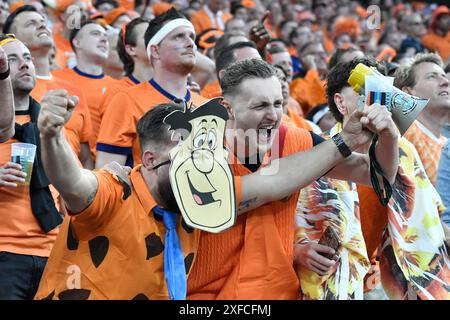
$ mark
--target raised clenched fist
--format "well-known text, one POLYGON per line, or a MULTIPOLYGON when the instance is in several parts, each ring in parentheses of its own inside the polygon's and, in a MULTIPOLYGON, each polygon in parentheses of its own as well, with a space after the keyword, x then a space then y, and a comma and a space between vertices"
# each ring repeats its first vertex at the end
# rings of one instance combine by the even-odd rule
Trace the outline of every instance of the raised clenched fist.
POLYGON ((42 136, 54 136, 58 134, 70 118, 74 108, 78 102, 78 98, 75 96, 69 96, 66 90, 50 90, 45 95, 41 103, 41 109, 38 120, 38 127, 42 136))

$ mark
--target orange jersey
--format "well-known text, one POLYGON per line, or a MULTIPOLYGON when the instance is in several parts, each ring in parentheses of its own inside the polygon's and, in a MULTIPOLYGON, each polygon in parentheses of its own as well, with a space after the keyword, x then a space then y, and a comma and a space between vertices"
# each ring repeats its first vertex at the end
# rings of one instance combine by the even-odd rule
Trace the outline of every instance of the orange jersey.
POLYGON ((428 49, 431 51, 437 52, 441 57, 445 62, 450 56, 450 32, 447 32, 446 36, 442 37, 433 32, 430 32, 424 36, 421 40, 423 45, 428 49))
POLYGON ((191 18, 191 21, 194 26, 196 34, 200 34, 204 30, 212 28, 220 30, 224 30, 225 23, 232 17, 231 14, 223 12, 219 15, 215 16, 205 8, 201 10, 194 13, 191 18))
MULTIPOLYGON (((60 228, 56 228, 45 234, 40 227, 32 211, 29 186, 18 186, 17 188, 0 186, 0 214, 1 218, 0 229, 0 252, 4 251, 19 254, 45 257, 49 256, 60 228)), ((0 168, 11 160, 11 144, 20 142, 12 137, 7 141, 0 144, 0 168)), ((23 124, 29 122, 31 118, 29 114, 20 115, 20 112, 16 112, 15 123, 23 124)), ((57 208, 59 208, 58 194, 54 188, 50 186, 51 191, 57 208)))
POLYGON ((71 68, 76 65, 76 56, 68 39, 65 38, 62 34, 62 24, 56 24, 53 29, 53 36, 56 49, 56 62, 60 68, 67 68, 65 67, 71 68))
POLYGON ((140 83, 137 79, 131 75, 118 80, 116 80, 111 83, 106 89, 105 93, 103 94, 102 99, 100 103, 100 115, 102 119, 106 109, 116 94, 120 91, 124 91, 129 88, 140 83))
POLYGON ((122 7, 129 11, 135 9, 135 4, 133 0, 119 0, 120 7, 122 7))
POLYGON ((327 103, 325 88, 325 81, 320 79, 318 72, 315 70, 309 70, 304 78, 298 78, 293 80, 290 85, 290 92, 292 97, 297 100, 303 110, 303 112, 306 116, 315 106, 327 103))
POLYGON ((434 136, 431 132, 416 120, 406 132, 403 136, 412 143, 415 147, 422 161, 425 170, 429 178, 433 185, 437 184, 436 183, 437 175, 437 171, 441 154, 442 148, 447 139, 445 137, 441 136, 438 138, 434 136))
MULTIPOLYGON (((195 264, 193 265, 188 284, 188 299, 297 299, 299 295, 299 281, 293 266, 293 255, 296 207, 299 193, 298 192, 280 201, 275 201, 248 212, 238 217, 235 225, 230 229, 218 234, 202 232, 195 264)), ((282 156, 287 156, 293 153, 312 148, 312 139, 310 133, 305 130, 281 125, 285 131, 285 136, 282 151, 282 156)), ((235 158, 234 154, 230 154, 230 160, 234 174, 241 176, 252 173, 235 158)), ((268 163, 271 155, 266 155, 263 166, 268 163)))
POLYGON ((204 86, 204 87, 201 92, 201 95, 206 98, 209 99, 210 99, 222 96, 222 92, 219 81, 217 80, 215 81, 204 86))
MULTIPOLYGON (((97 150, 116 154, 127 155, 127 165, 140 164, 141 160, 140 147, 136 130, 137 123, 144 114, 158 104, 171 102, 176 98, 162 88, 153 80, 151 80, 132 87, 125 91, 118 92, 114 97, 105 112, 97 142, 97 150)), ((185 100, 198 106, 208 100, 194 93, 188 91, 185 100)))
POLYGON ((65 69, 53 71, 54 75, 78 86, 85 95, 91 119, 92 127, 92 132, 90 142, 91 148, 95 150, 95 145, 100 128, 101 121, 100 112, 100 103, 107 86, 111 84, 115 80, 109 76, 101 75, 96 76, 87 74, 75 67, 74 69, 65 68, 65 69))
MULTIPOLYGON (((132 185, 131 193, 127 195, 125 186, 114 176, 104 170, 94 171, 98 181, 98 190, 92 203, 79 214, 66 217, 41 280, 36 299, 48 298, 53 299, 151 299, 169 299, 164 273, 164 257, 165 227, 161 217, 154 213, 153 209, 157 204, 150 193, 138 166, 131 171, 130 178, 132 185), (68 288, 68 271, 71 266, 77 266, 80 275, 79 288, 68 288)), ((186 272, 188 276, 198 247, 199 231, 188 228, 180 222, 182 217, 178 215, 176 227, 184 257, 186 272)))
POLYGON ((304 118, 304 115, 303 110, 298 102, 291 96, 289 96, 287 106, 289 111, 290 108, 291 112, 293 112, 297 114, 297 115, 303 118, 304 118))
POLYGON ((388 222, 388 215, 387 208, 381 205, 375 192, 372 187, 358 184, 357 189, 360 207, 360 215, 361 227, 366 246, 367 254, 371 264, 372 268, 366 276, 364 280, 364 291, 366 292, 376 287, 382 282, 379 274, 379 261, 377 260, 378 248, 381 245, 383 234, 388 222))
POLYGON ((283 123, 285 123, 292 126, 305 129, 309 131, 313 131, 313 129, 309 123, 303 118, 296 114, 292 109, 288 108, 288 110, 287 114, 284 114, 282 118, 283 123))
POLYGON ((66 89, 70 95, 76 95, 79 100, 70 119, 65 126, 67 135, 66 136, 69 143, 78 157, 80 154, 80 143, 88 143, 91 135, 92 127, 89 110, 83 92, 72 84, 57 77, 52 76, 50 79, 39 77, 36 78, 36 86, 30 94, 36 101, 41 102, 43 97, 48 90, 62 89, 66 89))

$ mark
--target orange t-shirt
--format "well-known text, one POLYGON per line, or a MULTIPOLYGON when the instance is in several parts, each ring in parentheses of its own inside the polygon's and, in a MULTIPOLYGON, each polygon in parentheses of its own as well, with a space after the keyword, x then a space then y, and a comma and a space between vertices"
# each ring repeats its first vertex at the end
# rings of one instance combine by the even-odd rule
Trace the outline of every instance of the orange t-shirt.
POLYGON ((135 4, 133 0, 119 0, 120 7, 122 7, 129 11, 135 9, 135 4))
MULTIPOLYGON (((299 191, 289 197, 280 201, 275 201, 248 212, 238 217, 235 225, 230 229, 218 234, 201 232, 200 240, 195 264, 193 265, 188 284, 188 299, 297 299, 299 295, 299 281, 293 266, 293 256, 295 221, 295 214, 299 191)), ((282 155, 287 156, 293 153, 312 148, 312 138, 308 131, 302 129, 286 127, 286 132, 282 155)), ((234 155, 230 153, 230 162, 235 175, 243 176, 252 172, 237 160, 234 155)), ((270 156, 266 155, 263 165, 267 164, 270 156)))
POLYGON ((219 81, 217 79, 216 81, 209 83, 206 85, 204 87, 201 92, 201 95, 206 98, 209 99, 210 99, 222 96, 222 92, 219 81))
POLYGON ((289 109, 296 114, 301 117, 304 118, 304 115, 303 110, 299 103, 291 96, 289 96, 287 105, 288 109, 289 111, 289 109))
POLYGON ((53 35, 54 41, 56 48, 56 55, 55 59, 60 68, 73 68, 76 64, 76 56, 68 39, 64 38, 62 34, 62 24, 59 23, 54 26, 53 31, 53 35))
POLYGON ((367 254, 371 264, 372 268, 366 276, 364 280, 364 291, 366 292, 376 287, 382 282, 379 273, 379 261, 377 260, 378 248, 381 244, 384 231, 388 223, 387 208, 381 205, 375 192, 371 186, 357 185, 357 189, 360 207, 360 215, 361 227, 366 246, 367 254))
POLYGON ((119 80, 115 80, 107 87, 105 92, 102 97, 102 99, 100 103, 100 115, 102 119, 106 109, 113 99, 116 94, 121 91, 124 91, 129 88, 140 83, 139 80, 138 80, 131 75, 123 78, 119 80))
MULTIPOLYGON (((124 185, 114 176, 103 170, 94 172, 98 181, 98 190, 93 202, 81 213, 66 217, 42 277, 36 298, 63 299, 169 299, 164 273, 164 256, 165 226, 161 217, 153 213, 153 209, 157 204, 150 193, 138 166, 131 171, 130 178, 132 185, 131 194, 126 198, 124 185), (75 274, 80 276, 78 288, 75 281, 70 281, 75 274)), ((184 256, 186 272, 189 276, 190 267, 195 258, 198 245, 199 231, 185 227, 179 215, 177 219, 177 231, 184 256)))
MULTIPOLYGON (((42 231, 32 211, 29 190, 29 186, 19 186, 16 188, 0 186, 0 214, 1 218, 0 229, 0 252, 2 251, 26 255, 31 255, 45 257, 49 256, 59 231, 58 227, 52 230, 47 234, 42 231)), ((7 141, 0 144, 0 168, 11 160, 11 144, 20 142, 12 137, 7 141)), ((21 125, 30 121, 30 115, 20 115, 16 114, 15 121, 21 125)), ((59 208, 59 195, 54 188, 50 186, 51 191, 58 210, 59 208)))
POLYGON ((91 136, 92 126, 89 110, 85 98, 84 93, 73 85, 72 84, 57 77, 52 76, 50 79, 38 77, 36 79, 36 85, 30 94, 36 101, 41 102, 43 97, 48 90, 62 89, 66 89, 70 95, 76 95, 79 100, 70 119, 65 126, 67 135, 65 135, 70 145, 78 157, 80 154, 80 143, 88 143, 91 136))
POLYGON ((438 53, 445 62, 450 56, 450 32, 447 32, 446 36, 442 37, 433 32, 430 32, 424 36, 421 40, 423 45, 428 49, 431 51, 434 51, 438 53))
POLYGON ((212 28, 220 30, 224 30, 225 23, 232 17, 231 14, 223 12, 220 18, 216 15, 214 23, 210 16, 205 9, 196 12, 191 16, 191 21, 194 26, 196 34, 200 34, 204 30, 212 28), (221 18, 221 21, 217 20, 221 18))
MULTIPOLYGON (((97 150, 116 154, 127 155, 127 165, 132 166, 141 163, 140 147, 137 134, 136 127, 138 121, 144 114, 158 104, 172 102, 175 97, 166 92, 154 82, 148 81, 132 87, 125 91, 118 92, 114 97, 105 112, 97 142, 97 150)), ((197 106, 199 106, 208 100, 194 93, 188 92, 185 99, 197 106)))
POLYGON ((283 115, 282 119, 283 123, 285 123, 292 126, 305 129, 309 131, 313 131, 313 129, 309 123, 303 118, 296 114, 292 109, 288 108, 288 110, 287 114, 283 115))
POLYGON ((91 149, 95 150, 95 146, 100 128, 101 121, 100 112, 100 103, 107 86, 108 86, 115 80, 108 76, 102 75, 90 75, 83 72, 76 68, 72 69, 66 68, 61 70, 57 70, 53 72, 54 75, 78 86, 82 90, 85 95, 91 118, 92 128, 90 143, 91 149))
POLYGON ((405 132, 404 137, 412 143, 415 147, 422 161, 425 170, 429 178, 433 185, 437 184, 436 183, 437 175, 437 171, 439 164, 440 157, 442 150, 443 146, 447 140, 444 136, 436 137, 426 128, 416 120, 413 123, 409 129, 405 132))
POLYGON ((290 85, 290 92, 292 97, 297 100, 303 110, 303 112, 306 116, 315 106, 327 103, 325 88, 325 81, 320 79, 319 75, 317 70, 309 70, 304 78, 298 78, 293 80, 290 85))

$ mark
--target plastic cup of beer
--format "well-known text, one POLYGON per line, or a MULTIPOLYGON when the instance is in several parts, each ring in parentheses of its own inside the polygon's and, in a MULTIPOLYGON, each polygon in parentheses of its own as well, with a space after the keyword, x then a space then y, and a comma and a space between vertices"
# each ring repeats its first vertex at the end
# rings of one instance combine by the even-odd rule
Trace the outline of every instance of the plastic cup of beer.
POLYGON ((11 148, 11 152, 12 162, 20 164, 22 167, 22 171, 26 173, 25 182, 18 182, 17 185, 20 186, 28 186, 30 183, 32 172, 33 165, 35 157, 36 151, 36 145, 25 143, 13 143, 11 148))
POLYGON ((390 110, 390 106, 393 88, 393 84, 394 78, 385 76, 373 75, 365 75, 365 89, 366 105, 370 106, 375 103, 385 106, 390 110))

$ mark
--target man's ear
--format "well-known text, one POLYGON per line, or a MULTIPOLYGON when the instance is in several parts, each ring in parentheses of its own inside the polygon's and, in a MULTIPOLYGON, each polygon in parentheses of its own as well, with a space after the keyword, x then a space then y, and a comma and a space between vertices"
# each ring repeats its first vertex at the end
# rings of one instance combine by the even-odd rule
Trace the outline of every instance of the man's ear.
POLYGON ((344 102, 345 98, 344 97, 341 93, 335 93, 334 97, 334 101, 337 108, 340 113, 345 116, 346 115, 348 115, 348 110, 344 102))
POLYGON ((223 75, 225 74, 225 70, 223 69, 218 72, 218 76, 219 80, 222 79, 223 75))
POLYGON ((159 47, 155 45, 151 45, 150 47, 151 57, 156 59, 160 59, 159 48, 159 47))
POLYGON ((147 169, 151 169, 156 165, 155 162, 155 157, 154 153, 148 150, 147 150, 143 152, 142 157, 142 165, 147 169))
POLYGON ((126 53, 132 57, 135 57, 136 55, 136 48, 135 46, 127 45, 129 44, 125 45, 125 49, 126 53))
POLYGON ((401 90, 411 95, 413 95, 412 92, 413 91, 412 87, 406 86, 404 87, 402 87, 401 90))
POLYGON ((72 40, 73 47, 77 49, 80 47, 80 43, 79 39, 75 38, 72 40))
POLYGON ((228 100, 224 99, 221 102, 221 104, 225 107, 227 111, 229 116, 229 120, 235 120, 235 118, 233 110, 231 106, 231 104, 228 100))

